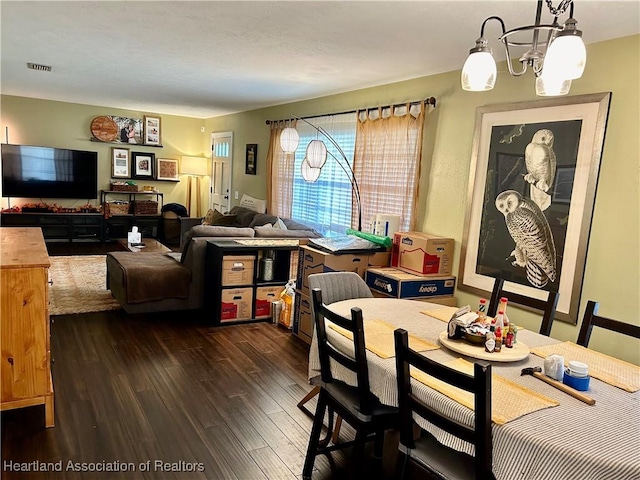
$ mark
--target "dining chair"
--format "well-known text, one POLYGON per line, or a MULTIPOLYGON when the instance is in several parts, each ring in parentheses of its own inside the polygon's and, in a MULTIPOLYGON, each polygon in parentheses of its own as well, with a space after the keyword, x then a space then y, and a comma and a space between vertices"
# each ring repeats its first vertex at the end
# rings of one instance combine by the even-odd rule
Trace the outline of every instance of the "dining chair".
POLYGON ((543 315, 539 333, 546 336, 550 336, 552 326, 559 296, 558 292, 549 291, 547 300, 528 297, 524 295, 504 290, 504 280, 501 278, 496 278, 490 300, 487 315, 495 318, 501 297, 507 297, 510 304, 520 305, 532 308, 543 312, 543 315))
MULTIPOLYGON (((398 427, 398 409, 381 403, 370 391, 369 376, 365 345, 362 310, 356 307, 351 309, 351 318, 346 318, 329 310, 323 302, 322 291, 316 288, 312 290, 312 300, 321 372, 320 390, 303 469, 303 478, 310 480, 316 456, 353 446, 355 450, 356 466, 363 466, 364 448, 367 441, 374 440, 374 457, 382 458, 385 431, 398 427), (320 438, 327 409, 336 413, 356 431, 355 440, 338 443, 323 443, 320 438), (327 320, 349 332, 352 337, 352 355, 345 354, 327 334, 327 320), (333 378, 331 370, 331 362, 336 362, 353 373, 357 386, 352 386, 333 378)), ((336 332, 336 337, 348 340, 336 332)), ((332 434, 329 428, 327 438, 332 434)))
POLYGON ((397 329, 394 333, 400 425, 400 450, 403 455, 399 458, 400 478, 404 478, 408 460, 438 478, 449 479, 495 479, 492 470, 491 389, 491 366, 487 364, 474 363, 474 376, 469 375, 436 362, 422 355, 409 347, 407 330, 397 329), (474 394, 475 418, 473 427, 458 422, 428 405, 412 393, 410 367, 412 371, 419 370, 446 383, 474 394), (473 445, 475 449, 475 456, 446 447, 427 431, 420 429, 420 435, 415 434, 414 414, 423 418, 437 427, 473 445))
POLYGON ((588 348, 589 342, 593 327, 596 326, 620 333, 640 339, 640 326, 630 324, 597 315, 599 307, 599 302, 588 300, 577 341, 577 344, 588 348))
MULTIPOLYGON (((373 294, 363 279, 356 272, 326 272, 324 273, 312 274, 308 276, 309 287, 311 291, 315 288, 322 290, 323 302, 327 305, 344 300, 358 298, 372 298, 373 294)), ((315 386, 300 401, 296 406, 312 417, 314 416, 304 405, 313 398, 318 395, 320 390, 318 376, 309 382, 315 386)), ((332 440, 336 444, 341 426, 341 417, 337 416, 332 440)))

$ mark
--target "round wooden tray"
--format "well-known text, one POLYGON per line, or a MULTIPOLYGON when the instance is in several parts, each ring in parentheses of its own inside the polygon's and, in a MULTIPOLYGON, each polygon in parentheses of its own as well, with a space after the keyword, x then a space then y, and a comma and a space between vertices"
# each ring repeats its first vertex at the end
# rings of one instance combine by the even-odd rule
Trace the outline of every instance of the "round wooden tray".
POLYGON ((439 340, 442 345, 451 350, 466 356, 489 361, 502 362, 515 362, 527 358, 530 352, 529 347, 520 341, 519 341, 511 348, 502 347, 501 351, 492 353, 486 352, 484 346, 474 345, 465 340, 449 339, 446 331, 442 331, 439 336, 439 340))
POLYGON ((93 119, 91 126, 91 131, 94 137, 101 141, 106 142, 110 142, 114 141, 117 137, 118 133, 118 125, 113 119, 108 116, 100 116, 93 119))

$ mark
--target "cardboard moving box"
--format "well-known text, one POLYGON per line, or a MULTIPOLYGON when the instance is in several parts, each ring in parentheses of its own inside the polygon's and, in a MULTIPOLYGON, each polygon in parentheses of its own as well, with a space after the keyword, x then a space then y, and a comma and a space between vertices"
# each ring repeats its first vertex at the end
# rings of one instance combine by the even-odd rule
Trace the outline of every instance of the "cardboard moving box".
POLYGON ((254 318, 258 319, 263 318, 269 318, 271 315, 271 302, 280 299, 280 294, 284 289, 284 285, 279 286, 265 286, 256 288, 255 309, 254 318))
POLYGON ((253 288, 251 287, 243 288, 223 289, 221 295, 221 322, 244 320, 248 320, 252 318, 253 295, 253 288))
POLYGON ((253 284, 255 256, 240 256, 226 255, 223 257, 222 286, 245 285, 253 284))
POLYGON ((295 309, 293 331, 296 335, 308 344, 311 344, 314 326, 314 322, 311 311, 311 298, 297 290, 295 298, 295 309))
MULTIPOLYGON (((338 255, 320 251, 308 246, 304 246, 300 248, 300 255, 296 285, 299 290, 306 295, 309 295, 308 277, 310 274, 340 271, 357 272, 362 278, 367 268, 369 268, 368 257, 372 254, 350 254, 338 255)), ((384 261, 381 257, 377 257, 380 261, 384 261)))
POLYGON ((418 232, 398 232, 394 236, 391 265, 408 272, 419 275, 451 275, 452 268, 455 239, 439 237, 418 232))
POLYGON ((428 277, 415 275, 392 267, 390 268, 371 268, 366 272, 365 279, 368 286, 373 290, 394 298, 412 298, 435 297, 449 296, 454 294, 456 280, 456 276, 432 276, 428 277))

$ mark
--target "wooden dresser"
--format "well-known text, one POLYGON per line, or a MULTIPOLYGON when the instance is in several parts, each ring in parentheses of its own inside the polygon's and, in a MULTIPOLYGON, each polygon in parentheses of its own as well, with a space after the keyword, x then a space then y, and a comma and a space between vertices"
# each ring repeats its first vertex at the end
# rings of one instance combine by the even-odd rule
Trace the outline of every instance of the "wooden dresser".
POLYGON ((50 427, 54 426, 54 395, 50 364, 50 335, 48 279, 49 259, 41 228, 0 227, 0 312, 1 386, 0 409, 5 410, 45 404, 45 426, 50 427))

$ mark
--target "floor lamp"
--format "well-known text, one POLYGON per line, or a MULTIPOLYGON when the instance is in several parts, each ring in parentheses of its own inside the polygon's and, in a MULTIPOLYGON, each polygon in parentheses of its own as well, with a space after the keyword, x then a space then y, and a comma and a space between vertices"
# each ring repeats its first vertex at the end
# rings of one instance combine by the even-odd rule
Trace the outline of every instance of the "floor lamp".
POLYGON ((209 175, 208 168, 207 158, 201 157, 182 156, 180 170, 180 174, 188 175, 187 192, 187 203, 186 208, 190 216, 201 217, 201 177, 209 175), (195 189, 196 193, 195 210, 195 215, 192 215, 191 204, 192 206, 193 181, 195 178, 195 189))

